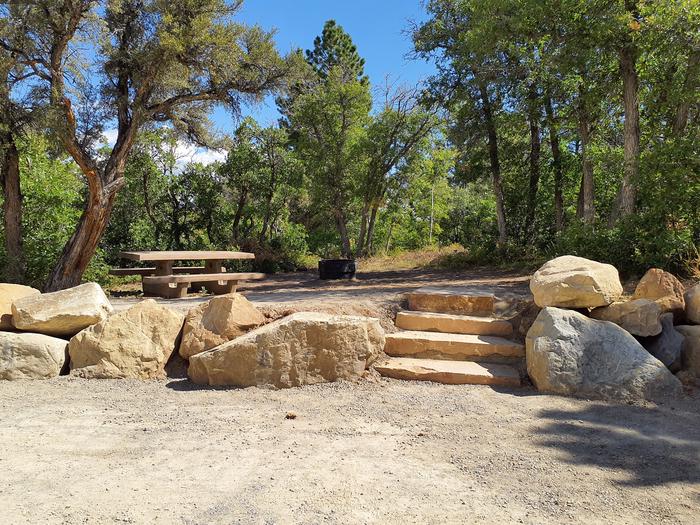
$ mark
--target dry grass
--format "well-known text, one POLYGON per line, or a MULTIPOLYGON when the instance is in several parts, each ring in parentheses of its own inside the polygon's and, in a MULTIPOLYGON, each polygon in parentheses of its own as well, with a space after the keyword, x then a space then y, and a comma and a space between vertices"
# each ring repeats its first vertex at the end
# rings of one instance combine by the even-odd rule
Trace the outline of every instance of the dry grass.
POLYGON ((378 255, 362 259, 358 261, 359 269, 364 272, 376 272, 409 270, 434 267, 437 261, 446 256, 451 256, 464 251, 464 248, 457 244, 444 247, 429 247, 413 251, 404 251, 394 252, 387 254, 378 255))

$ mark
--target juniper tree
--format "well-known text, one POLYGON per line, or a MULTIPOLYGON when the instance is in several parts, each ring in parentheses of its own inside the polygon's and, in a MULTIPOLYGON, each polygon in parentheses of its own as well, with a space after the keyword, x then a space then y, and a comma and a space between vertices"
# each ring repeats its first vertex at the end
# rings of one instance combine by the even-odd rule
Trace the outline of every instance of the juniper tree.
POLYGON ((224 105, 237 114, 242 103, 256 101, 279 88, 292 63, 280 57, 275 48, 271 32, 237 23, 233 18, 241 5, 241 1, 205 0, 109 0, 105 2, 90 0, 36 0, 27 3, 28 36, 37 44, 35 51, 23 53, 23 60, 44 83, 53 115, 53 125, 63 145, 80 168, 87 184, 88 194, 81 219, 49 278, 46 289, 55 290, 78 284, 107 226, 116 195, 124 183, 124 172, 127 159, 140 130, 151 124, 176 126, 193 139, 202 139, 210 127, 206 114, 216 105, 224 105), (116 140, 105 160, 80 139, 85 119, 77 110, 75 72, 67 67, 68 60, 78 47, 79 39, 94 49, 96 60, 84 73, 90 87, 99 86, 99 95, 93 102, 94 107, 106 109, 116 128, 116 140), (99 15, 103 19, 88 30, 87 23, 99 15), (95 28, 99 28, 99 41, 95 33, 95 28))

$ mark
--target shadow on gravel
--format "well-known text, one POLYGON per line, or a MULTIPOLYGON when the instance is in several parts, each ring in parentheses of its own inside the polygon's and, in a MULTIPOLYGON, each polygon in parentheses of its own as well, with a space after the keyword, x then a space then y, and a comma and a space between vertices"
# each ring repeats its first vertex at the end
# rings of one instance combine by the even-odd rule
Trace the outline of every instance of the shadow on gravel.
POLYGON ((676 482, 687 484, 700 483, 700 414, 679 410, 646 408, 634 406, 595 405, 578 411, 554 410, 542 410, 538 416, 549 422, 535 432, 542 437, 538 444, 560 450, 563 454, 563 460, 573 464, 594 466, 599 468, 625 471, 630 479, 619 483, 625 486, 639 487, 664 485, 676 482))
POLYGON ((166 383, 166 388, 176 391, 184 392, 197 391, 217 391, 238 390, 242 389, 240 387, 230 386, 217 386, 201 385, 193 383, 187 379, 175 379, 166 383))

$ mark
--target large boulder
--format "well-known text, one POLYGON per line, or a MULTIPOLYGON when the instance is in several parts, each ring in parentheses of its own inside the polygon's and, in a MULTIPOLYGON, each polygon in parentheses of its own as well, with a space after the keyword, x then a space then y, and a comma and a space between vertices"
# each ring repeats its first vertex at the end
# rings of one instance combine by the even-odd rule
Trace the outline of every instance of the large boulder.
POLYGON ((677 372, 681 367, 681 361, 682 349, 684 337, 674 328, 674 318, 672 313, 666 313, 661 316, 662 332, 658 335, 653 337, 639 338, 639 340, 645 349, 665 365, 672 371, 677 372))
POLYGON ((165 366, 172 353, 177 347, 185 315, 158 304, 154 299, 147 299, 80 332, 70 340, 69 347, 71 374, 87 378, 124 378, 155 379, 165 377, 165 366))
POLYGON ((682 370, 687 371, 696 379, 700 379, 700 326, 681 325, 674 328, 685 337, 682 348, 682 370))
POLYGON ((100 286, 96 283, 86 283, 79 286, 55 292, 36 295, 30 295, 14 301, 12 305, 13 323, 17 329, 57 336, 68 337, 75 335, 80 331, 105 319, 113 310, 111 304, 100 286))
POLYGON ((303 312, 294 314, 259 328, 211 350, 192 356, 188 372, 192 381, 199 384, 243 386, 264 386, 282 388, 361 377, 368 366, 376 360, 384 346, 384 332, 378 320, 372 318, 303 312))
POLYGON ((685 307, 684 294, 684 286, 677 278, 670 273, 657 268, 652 268, 646 272, 638 284, 633 295, 634 299, 647 299, 656 301, 664 312, 673 312, 676 317, 682 316, 685 307))
POLYGON ((638 299, 625 302, 617 302, 607 306, 597 308, 591 311, 591 318, 613 322, 627 331, 631 334, 644 337, 657 335, 661 333, 662 329, 660 318, 662 314, 662 308, 654 301, 646 299, 638 299))
POLYGON ((0 283, 0 330, 12 330, 14 327, 12 323, 12 303, 16 300, 32 295, 40 294, 40 291, 32 287, 15 284, 5 283, 0 283))
POLYGON ((575 311, 549 307, 542 310, 528 333, 526 340, 527 370, 536 387, 542 391, 599 399, 625 401, 646 399, 654 400, 676 395, 681 391, 680 381, 659 361, 648 353, 634 337, 614 323, 591 319, 575 311))
POLYGON ((534 274, 530 282, 530 286, 536 304, 541 307, 553 306, 567 308, 590 308, 608 305, 619 299, 623 291, 618 272, 614 266, 574 256, 561 256, 546 263, 534 274))
POLYGON ((24 333, 0 332, 0 379, 7 380, 30 379, 44 379, 58 376, 65 363, 67 342, 66 340, 35 333, 24 333))
POLYGON ((689 322, 696 324, 700 324, 700 283, 690 288, 685 294, 684 297, 686 309, 686 316, 689 322))
POLYGON ((263 324, 267 318, 255 308, 251 302, 241 295, 234 293, 215 297, 209 301, 191 310, 186 317, 179 352, 181 357, 188 359, 192 356, 220 345, 237 337, 263 324))

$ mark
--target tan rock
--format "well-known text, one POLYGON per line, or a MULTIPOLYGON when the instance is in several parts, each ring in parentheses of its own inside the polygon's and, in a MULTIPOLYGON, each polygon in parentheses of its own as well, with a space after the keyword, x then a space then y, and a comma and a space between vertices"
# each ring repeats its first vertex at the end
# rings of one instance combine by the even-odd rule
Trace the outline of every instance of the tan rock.
POLYGON ((647 352, 633 336, 612 322, 591 319, 575 311, 548 307, 541 311, 526 337, 526 357, 528 373, 538 390, 581 397, 621 401, 663 399, 681 394, 681 385, 678 379, 657 359, 647 352))
POLYGON ((679 325, 674 328, 685 337, 682 347, 682 369, 692 374, 695 378, 700 379, 700 326, 684 325, 679 325))
POLYGON ((534 296, 535 302, 540 307, 552 306, 568 308, 590 308, 608 305, 619 299, 623 291, 618 272, 614 266, 574 256, 562 256, 549 261, 534 274, 530 282, 530 288, 534 296))
POLYGON ((0 332, 0 379, 5 380, 34 379, 44 379, 58 376, 65 362, 66 356, 66 348, 68 344, 66 340, 35 333, 24 333, 0 332))
POLYGON ((458 361, 408 358, 389 358, 377 363, 374 367, 382 376, 396 379, 430 381, 445 384, 478 384, 515 387, 520 385, 520 376, 516 368, 505 364, 498 364, 480 363, 469 361, 458 361))
POLYGON ((422 288, 406 294, 409 310, 418 311, 467 315, 493 315, 495 300, 493 295, 475 295, 473 291, 467 288, 453 287, 451 288, 422 288))
POLYGON ((148 379, 161 378, 165 376, 164 368, 172 353, 177 347, 184 319, 184 315, 159 304, 151 299, 147 299, 80 332, 70 340, 69 347, 71 374, 87 378, 129 378, 148 379))
POLYGON ((402 331, 386 335, 384 351, 388 355, 396 357, 410 357, 470 360, 477 358, 522 358, 525 350, 522 344, 497 336, 485 336, 469 334, 460 334, 414 331, 402 331))
POLYGON ((40 291, 32 287, 15 284, 5 283, 0 283, 0 330, 12 330, 14 327, 12 323, 12 304, 15 300, 32 295, 40 294, 40 291))
POLYGON ((187 314, 183 330, 182 341, 179 348, 179 353, 183 358, 188 359, 192 356, 220 345, 237 337, 265 323, 266 317, 256 309, 251 302, 241 295, 234 293, 215 297, 209 301, 193 309, 187 314))
POLYGON ((105 319, 114 310, 100 286, 96 283, 86 283, 76 287, 51 293, 30 295, 14 301, 12 307, 14 325, 17 329, 59 336, 72 336, 80 331, 105 319))
POLYGON ((470 316, 429 312, 401 311, 396 314, 395 326, 403 330, 426 331, 459 334, 510 336, 513 331, 513 326, 508 320, 482 316, 470 316))
POLYGON ((646 272, 638 284, 633 295, 635 299, 643 298, 657 301, 663 312, 673 312, 676 317, 682 314, 685 307, 684 294, 684 287, 680 281, 670 273, 657 268, 652 268, 646 272))
POLYGON ((647 299, 636 299, 625 302, 617 302, 605 307, 600 307, 591 311, 590 316, 595 319, 613 322, 627 331, 631 334, 644 337, 657 335, 661 333, 662 329, 660 318, 663 312, 661 308, 657 302, 647 299))
POLYGON ((685 293, 684 297, 686 309, 686 315, 689 322, 697 324, 700 324, 700 283, 692 287, 685 293))
POLYGON ((361 377, 368 366, 373 363, 380 354, 384 345, 384 332, 377 319, 362 317, 333 315, 320 313, 305 312, 294 314, 257 329, 215 348, 191 357, 188 373, 192 381, 199 384, 243 386, 264 386, 282 388, 361 377))

